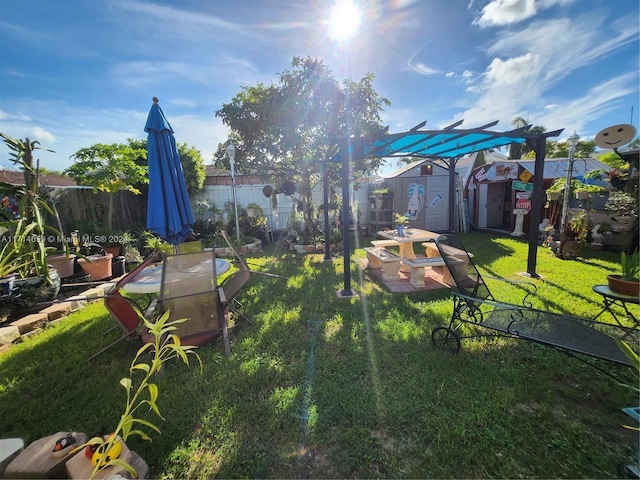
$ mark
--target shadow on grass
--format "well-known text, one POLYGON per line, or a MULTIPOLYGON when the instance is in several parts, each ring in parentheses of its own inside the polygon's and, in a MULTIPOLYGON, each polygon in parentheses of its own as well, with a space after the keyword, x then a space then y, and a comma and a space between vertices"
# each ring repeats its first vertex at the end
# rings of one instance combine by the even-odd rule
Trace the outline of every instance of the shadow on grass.
MULTIPOLYGON (((552 477, 615 477, 617 461, 630 455, 636 441, 620 427, 625 421, 619 409, 633 399, 630 393, 584 366, 546 348, 506 339, 469 339, 458 356, 451 356, 431 346, 431 329, 448 322, 452 308, 448 289, 395 296, 352 267, 352 274, 360 299, 337 299, 335 292, 342 287, 342 258, 326 264, 319 255, 273 257, 265 255, 252 259, 264 269, 289 277, 287 281, 255 276, 239 298, 250 322, 238 321, 231 333, 231 359, 223 358, 221 341, 196 349, 203 362, 203 371, 173 363, 158 382, 160 410, 165 420, 139 412, 161 428, 162 435, 153 434, 151 443, 132 437, 128 445, 150 464, 153 478, 271 477, 324 478, 365 477, 369 478, 552 477)), ((108 339, 100 335, 114 324, 101 305, 95 305, 83 319, 72 316, 32 340, 15 354, 0 357, 0 432, 33 440, 60 430, 103 431, 116 424, 124 403, 124 391, 118 384, 140 344, 125 340, 90 363, 85 359, 120 333, 115 330, 108 339)), ((479 261, 492 264, 519 248, 517 244, 470 239, 479 261)), ((498 262, 493 269, 504 277, 505 272, 498 262)))

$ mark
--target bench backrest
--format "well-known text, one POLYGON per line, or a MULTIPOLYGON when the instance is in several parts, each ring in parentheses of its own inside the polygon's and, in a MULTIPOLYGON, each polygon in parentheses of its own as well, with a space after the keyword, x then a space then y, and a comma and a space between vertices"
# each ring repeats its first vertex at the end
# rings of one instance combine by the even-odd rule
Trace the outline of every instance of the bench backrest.
POLYGON ((464 295, 482 300, 495 300, 488 287, 460 239, 456 235, 450 234, 445 234, 436 237, 436 244, 441 255, 459 291, 464 295), (463 260, 462 265, 460 260, 463 260))

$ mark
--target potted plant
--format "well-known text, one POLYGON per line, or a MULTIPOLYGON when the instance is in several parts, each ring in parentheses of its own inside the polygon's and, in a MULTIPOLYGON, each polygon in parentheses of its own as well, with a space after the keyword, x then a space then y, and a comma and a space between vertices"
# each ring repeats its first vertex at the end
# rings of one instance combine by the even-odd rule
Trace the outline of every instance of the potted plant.
POLYGON ((398 235, 400 236, 404 236, 404 226, 408 224, 409 219, 406 213, 401 214, 397 213, 394 213, 394 216, 398 235))
POLYGON ((65 278, 73 276, 74 272, 76 255, 72 253, 67 254, 63 252, 56 252, 46 256, 48 264, 55 268, 58 274, 61 278, 65 278))
POLYGON ((7 260, 5 267, 10 265, 16 276, 12 293, 20 293, 11 297, 21 307, 32 307, 35 303, 53 300, 60 290, 60 277, 54 268, 49 267, 46 253, 52 249, 46 245, 47 235, 62 239, 65 253, 69 252, 68 247, 61 233, 53 227, 46 225, 44 214, 55 215, 45 198, 39 195, 38 181, 39 169, 34 163, 33 151, 39 149, 39 142, 26 139, 14 139, 6 134, 0 133, 10 152, 11 161, 23 172, 23 184, 15 185, 0 181, 0 189, 6 196, 17 200, 17 211, 12 215, 3 214, 4 221, 0 222, 0 227, 8 229, 7 242, 12 245, 3 247, 12 260, 7 260))
POLYGON ((370 195, 374 196, 375 208, 379 210, 383 209, 384 205, 384 197, 390 195, 391 191, 389 187, 380 187, 374 189, 370 191, 370 195))
POLYGON ((604 188, 596 185, 587 184, 580 182, 577 183, 575 191, 575 195, 578 200, 584 200, 588 199, 591 194, 600 192, 604 190, 604 188))
POLYGON ((78 259, 78 263, 84 272, 89 275, 92 281, 105 279, 112 276, 113 268, 112 264, 113 254, 106 252, 101 245, 94 243, 88 243, 84 246, 87 250, 87 255, 82 258, 78 259), (99 253, 92 253, 92 249, 97 249, 99 253))
POLYGON ((246 208, 248 217, 252 218, 259 217, 257 216, 263 217, 264 215, 263 210, 258 204, 254 203, 249 203, 246 208))
POLYGON ((612 274, 608 275, 608 283, 611 291, 625 295, 637 297, 640 293, 640 255, 637 250, 632 254, 627 254, 624 250, 621 254, 620 267, 621 265, 621 274, 612 274))
POLYGON ((7 241, 0 251, 0 299, 5 298, 11 294, 13 290, 17 271, 24 267, 16 254, 15 245, 12 241, 7 241))
POLYGON ((590 217, 585 210, 580 210, 568 221, 568 228, 565 238, 561 238, 560 247, 557 252, 558 256, 564 259, 571 259, 576 257, 580 251, 581 247, 587 243, 587 237, 589 230, 590 217))

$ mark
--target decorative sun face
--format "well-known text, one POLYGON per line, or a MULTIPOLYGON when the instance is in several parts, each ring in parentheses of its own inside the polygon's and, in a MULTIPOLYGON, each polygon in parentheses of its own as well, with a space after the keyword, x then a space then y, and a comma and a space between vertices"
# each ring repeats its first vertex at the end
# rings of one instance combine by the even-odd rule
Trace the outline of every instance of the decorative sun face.
POLYGON ((633 140, 636 133, 636 128, 630 124, 621 124, 612 126, 606 128, 597 133, 594 140, 597 146, 606 149, 612 149, 620 147, 633 140))
POLYGON ((328 34, 331 39, 337 42, 345 42, 354 37, 359 29, 362 17, 362 13, 359 7, 351 0, 337 0, 330 13, 328 19, 328 34))

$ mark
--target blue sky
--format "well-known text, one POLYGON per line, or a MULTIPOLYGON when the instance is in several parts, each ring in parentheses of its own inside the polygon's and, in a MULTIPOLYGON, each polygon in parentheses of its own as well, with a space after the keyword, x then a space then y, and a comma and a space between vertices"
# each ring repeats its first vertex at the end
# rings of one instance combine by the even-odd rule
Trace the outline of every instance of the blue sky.
MULTIPOLYGON (((362 21, 356 36, 347 42, 335 42, 329 35, 329 16, 334 0, 179 0, 0 0, 0 131, 14 137, 35 139, 57 153, 38 152, 43 167, 61 170, 73 163, 69 158, 76 150, 98 143, 125 143, 127 138, 145 138, 144 124, 155 95, 175 131, 176 140, 197 147, 208 164, 218 143, 225 141, 228 132, 214 113, 242 87, 276 81, 277 74, 289 68, 293 56, 321 58, 337 77, 358 79, 368 72, 375 74, 374 89, 392 102, 381 115, 391 133, 403 131, 427 119, 427 128, 440 128, 463 118, 467 129, 499 119, 496 130, 510 130, 513 117, 520 116, 549 130, 565 129, 559 140, 568 137, 575 129, 582 138, 592 139, 598 131, 613 124, 632 123, 638 128, 639 78, 639 5, 637 0, 352 0, 360 7, 362 21)), ((0 168, 11 166, 5 146, 0 147, 0 168)))

